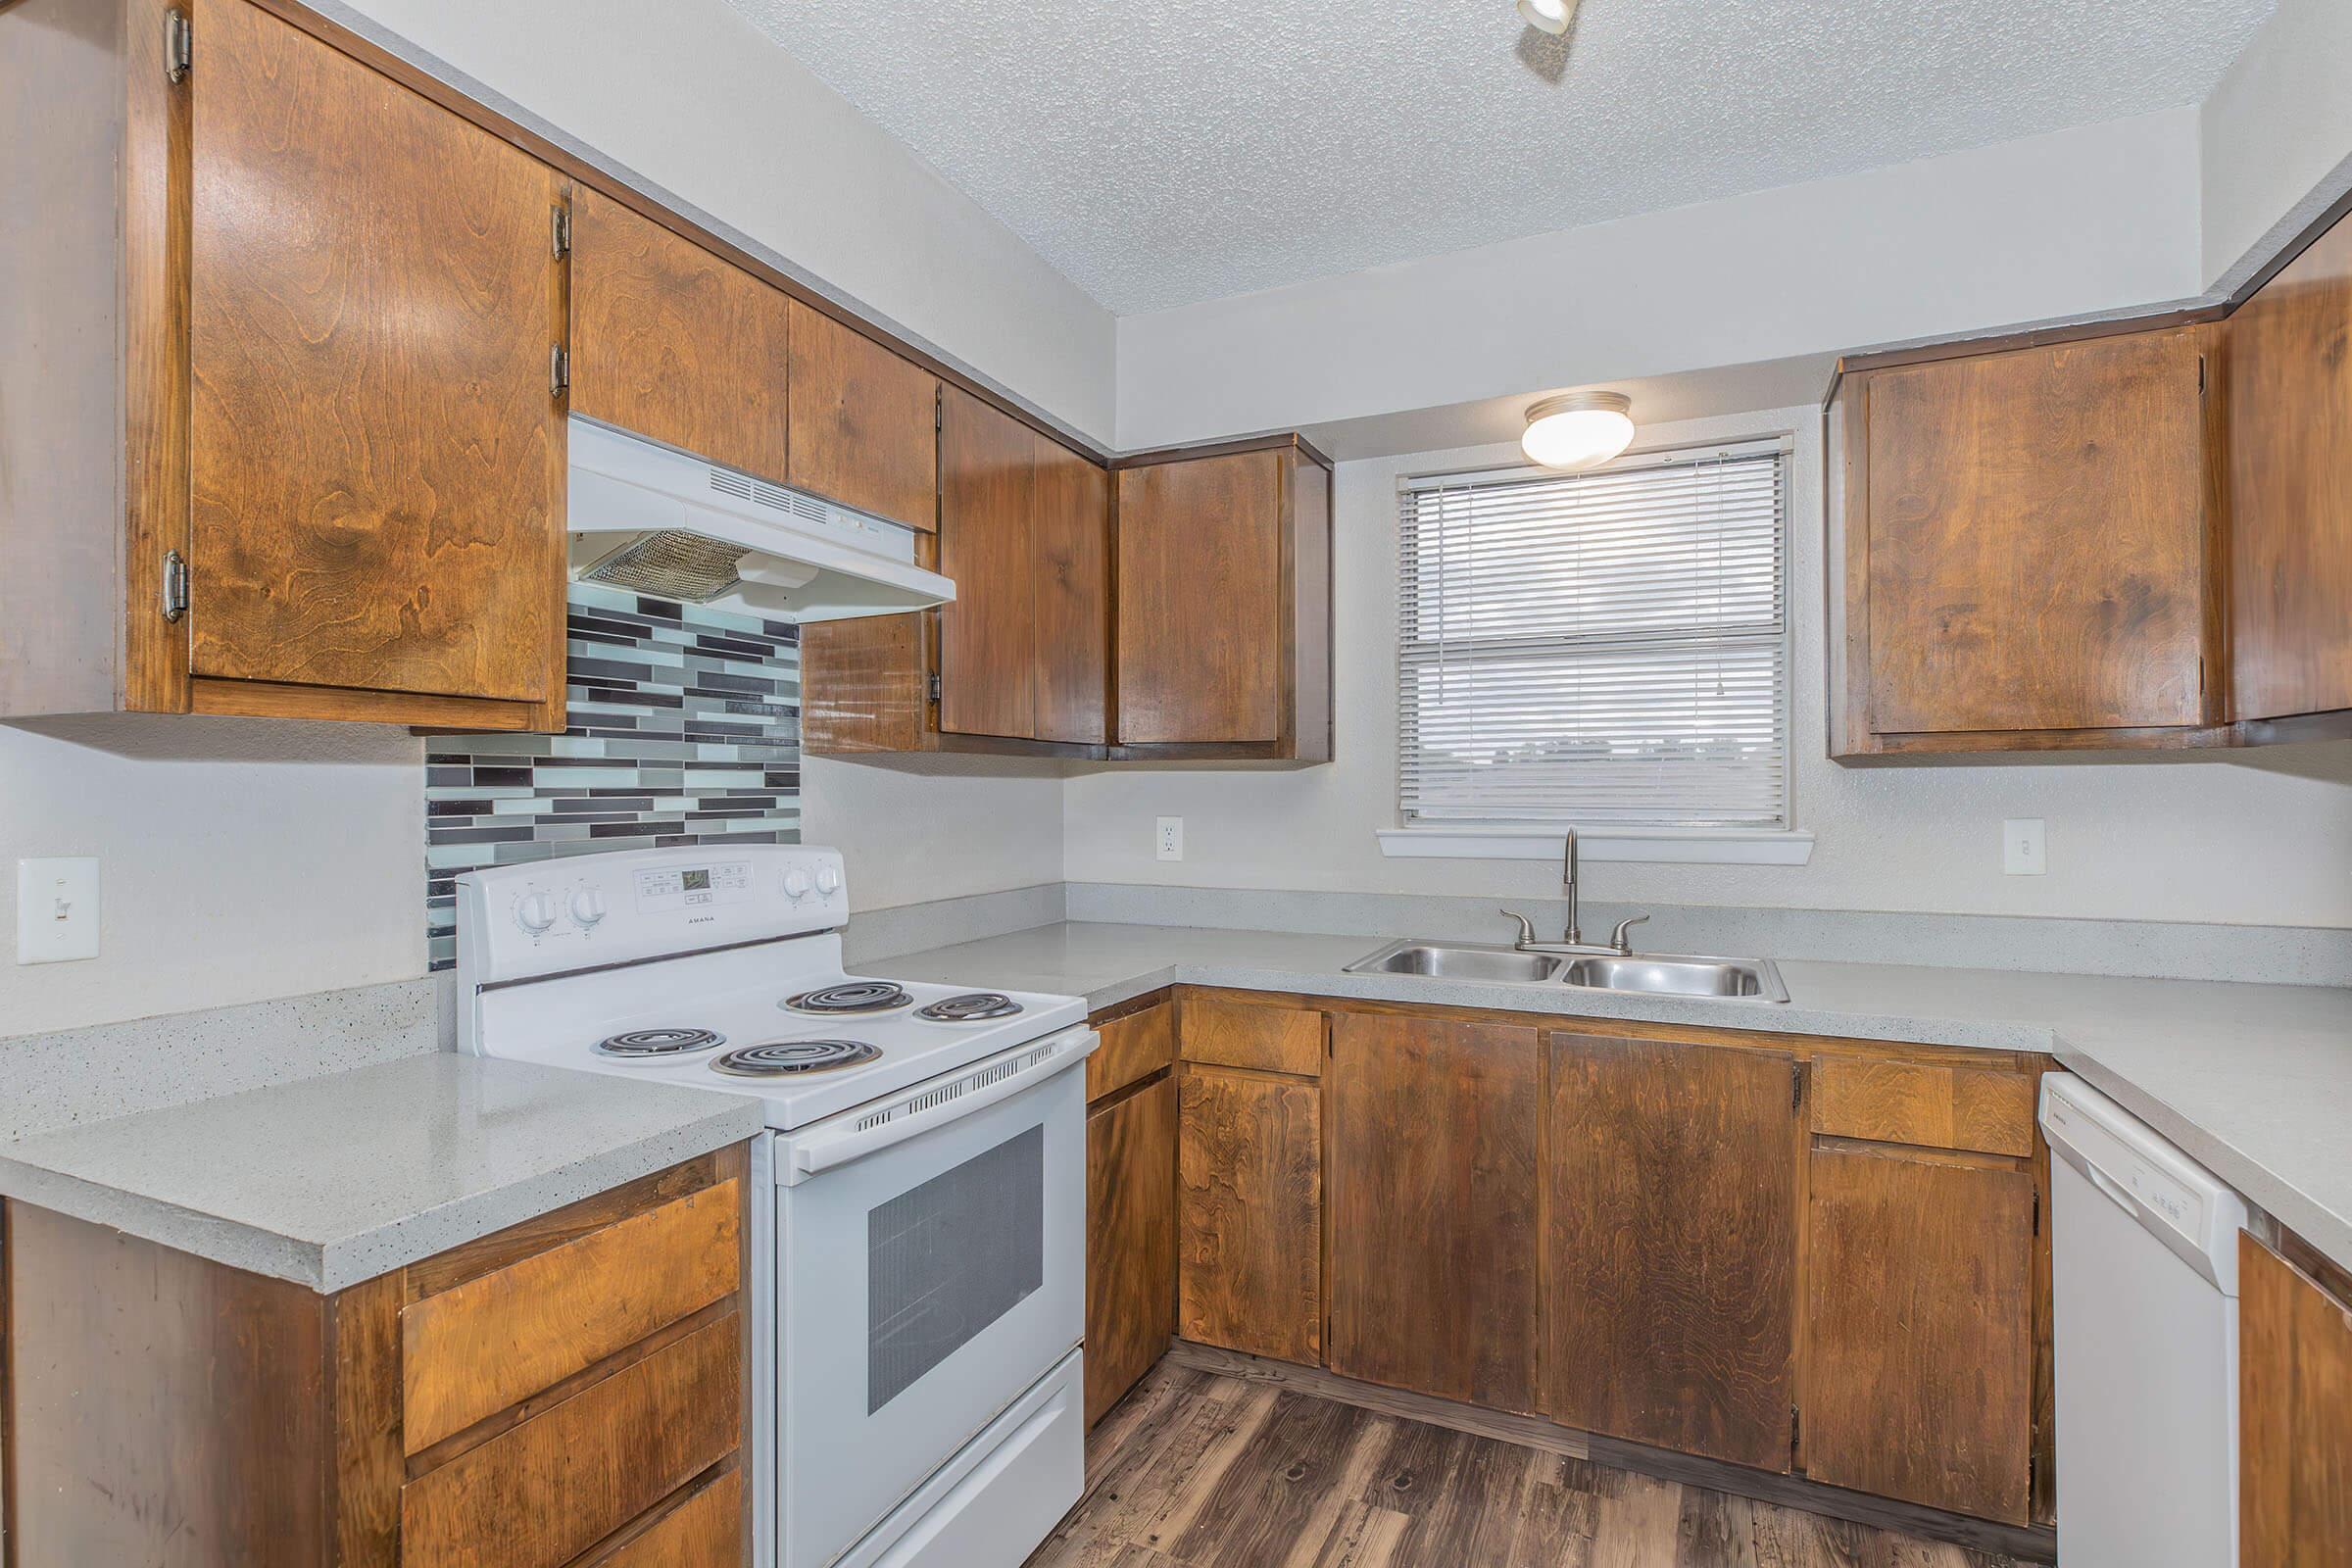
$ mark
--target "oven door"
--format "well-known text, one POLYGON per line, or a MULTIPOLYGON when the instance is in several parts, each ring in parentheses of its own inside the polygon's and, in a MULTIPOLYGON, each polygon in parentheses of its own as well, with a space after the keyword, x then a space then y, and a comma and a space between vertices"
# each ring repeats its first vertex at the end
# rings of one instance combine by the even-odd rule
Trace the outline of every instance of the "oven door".
POLYGON ((824 1568, 842 1556, 1069 1353, 1083 1336, 1085 1178, 1083 1074, 1075 1071, 1097 1040, 1083 1027, 1033 1043, 777 1141, 780 1503, 782 1568, 824 1568))

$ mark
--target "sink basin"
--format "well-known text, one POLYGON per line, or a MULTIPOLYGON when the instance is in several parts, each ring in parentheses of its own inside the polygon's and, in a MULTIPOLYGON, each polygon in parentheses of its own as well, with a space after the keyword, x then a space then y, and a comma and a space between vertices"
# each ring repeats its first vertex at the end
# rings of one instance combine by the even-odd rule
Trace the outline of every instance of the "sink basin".
POLYGON ((1567 960, 1559 978, 1568 985, 1600 990, 1660 995, 1716 998, 1743 998, 1786 1003, 1788 997, 1775 966, 1769 961, 1636 955, 1626 956, 1604 956, 1575 957, 1567 960))
POLYGON ((1494 982, 1544 983, 1556 978, 1564 959, 1550 956, 1521 953, 1506 947, 1409 941, 1398 942, 1346 967, 1346 972, 1402 974, 1494 982))

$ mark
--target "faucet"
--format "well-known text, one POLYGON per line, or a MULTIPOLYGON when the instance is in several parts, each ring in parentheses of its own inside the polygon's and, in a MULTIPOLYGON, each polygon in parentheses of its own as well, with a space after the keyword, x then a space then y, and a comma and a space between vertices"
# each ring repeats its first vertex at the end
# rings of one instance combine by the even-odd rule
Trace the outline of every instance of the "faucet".
POLYGON ((1579 913, 1579 844, 1577 831, 1571 827, 1565 834, 1562 864, 1562 882, 1567 910, 1563 939, 1557 943, 1538 942, 1532 921, 1526 915, 1507 909, 1499 911, 1518 922, 1520 931, 1512 946, 1516 951, 1554 954, 1606 954, 1622 956, 1631 956, 1630 927, 1646 921, 1651 917, 1645 912, 1618 922, 1607 944, 1586 943, 1582 937, 1579 913))

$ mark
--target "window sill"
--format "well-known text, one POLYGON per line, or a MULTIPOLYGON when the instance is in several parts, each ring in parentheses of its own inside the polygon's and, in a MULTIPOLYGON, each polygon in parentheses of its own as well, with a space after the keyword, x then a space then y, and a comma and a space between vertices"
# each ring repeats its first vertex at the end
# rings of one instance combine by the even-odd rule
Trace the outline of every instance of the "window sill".
MULTIPOLYGON (((1579 855, 1584 860, 1775 865, 1804 865, 1812 854, 1815 836, 1807 831, 1745 829, 1597 829, 1579 832, 1579 855)), ((1376 830, 1385 857, 1482 859, 1560 859, 1563 849, 1562 829, 1422 826, 1376 830)))

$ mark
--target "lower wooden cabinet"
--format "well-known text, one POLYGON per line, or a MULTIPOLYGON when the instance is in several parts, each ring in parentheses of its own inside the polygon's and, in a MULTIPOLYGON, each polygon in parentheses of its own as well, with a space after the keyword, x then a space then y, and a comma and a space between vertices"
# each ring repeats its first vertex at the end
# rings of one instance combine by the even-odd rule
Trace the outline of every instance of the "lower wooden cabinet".
POLYGON ((740 1148, 702 1157, 327 1297, 44 1210, 8 1204, 10 1549, 17 1564, 170 1563, 174 1568, 709 1568, 747 1560, 749 1520, 740 1458, 747 1396, 745 1155, 740 1148))
POLYGON ((2014 1524, 2028 1521, 2034 1432, 2034 1174, 2023 1165, 1980 1162, 1957 1154, 1888 1146, 1824 1143, 1810 1156, 1810 1226, 1801 1457, 1807 1476, 1818 1481, 2014 1524))
POLYGON ((1113 1093, 1090 1109, 1087 1122, 1088 1216, 1085 1381, 1085 1421, 1091 1427, 1151 1369, 1167 1349, 1175 1332, 1177 1100, 1174 1077, 1163 1065, 1156 1076, 1124 1094, 1113 1093))
POLYGON ((1316 1081, 1186 1063, 1180 1068, 1179 1220, 1179 1334, 1189 1340, 1295 1362, 1319 1363, 1322 1348, 1322 1090, 1316 1081))
POLYGON ((1803 1140, 1797 1060, 1773 1051, 1551 1032, 1548 1036, 1547 1412, 1560 1424, 1766 1469, 1788 1470, 1793 1442, 1796 1284, 1803 1140))
POLYGON ((2352 1299, 2339 1277, 2334 1290, 2247 1234, 2239 1241, 2240 1372, 2240 1562, 2244 1568, 2345 1568, 2352 1563, 2352 1299))
POLYGON ((1330 1367, 1350 1377, 1514 1411, 1537 1409, 1541 1067, 1536 1028, 1341 1012, 1334 1015, 1328 1078, 1330 1224, 1335 1239, 1330 1267, 1330 1367))

